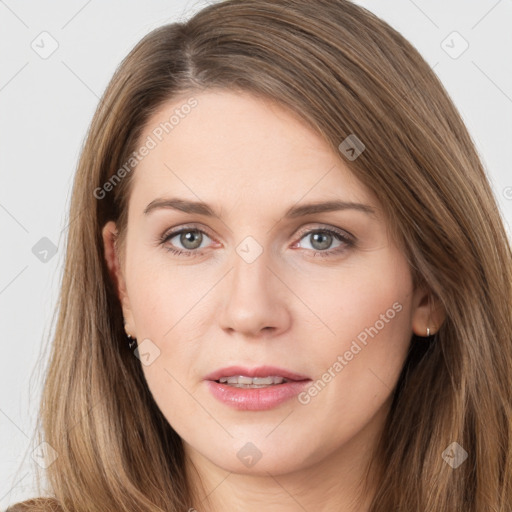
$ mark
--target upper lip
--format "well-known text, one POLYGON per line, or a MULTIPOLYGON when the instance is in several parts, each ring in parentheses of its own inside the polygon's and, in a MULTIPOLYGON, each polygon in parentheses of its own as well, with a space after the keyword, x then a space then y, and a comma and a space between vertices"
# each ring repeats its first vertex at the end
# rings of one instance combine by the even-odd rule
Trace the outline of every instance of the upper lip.
POLYGON ((293 381, 312 380, 308 377, 282 368, 271 366, 262 366, 250 368, 239 366, 230 366, 216 370, 205 377, 205 380, 216 381, 223 377, 239 376, 256 377, 278 376, 293 381))

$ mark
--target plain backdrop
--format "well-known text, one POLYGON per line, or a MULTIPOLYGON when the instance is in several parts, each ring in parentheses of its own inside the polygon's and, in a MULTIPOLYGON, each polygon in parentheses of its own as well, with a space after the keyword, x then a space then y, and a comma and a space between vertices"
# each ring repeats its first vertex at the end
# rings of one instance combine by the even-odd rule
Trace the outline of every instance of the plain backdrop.
MULTIPOLYGON (((0 252, 0 301, 2 345, 0 368, 0 510, 35 494, 34 480, 33 439, 37 408, 46 361, 45 344, 51 334, 50 324, 58 292, 67 232, 70 191, 81 145, 99 99, 119 62, 146 33, 163 24, 186 19, 207 3, 190 0, 103 1, 95 0, 42 1, 0 0, 0 232, 3 240, 0 252)), ((509 231, 512 224, 512 176, 510 164, 512 153, 512 64, 510 56, 512 45, 512 0, 357 0, 361 4, 387 21, 414 44, 441 79, 462 115, 485 165, 509 231)))

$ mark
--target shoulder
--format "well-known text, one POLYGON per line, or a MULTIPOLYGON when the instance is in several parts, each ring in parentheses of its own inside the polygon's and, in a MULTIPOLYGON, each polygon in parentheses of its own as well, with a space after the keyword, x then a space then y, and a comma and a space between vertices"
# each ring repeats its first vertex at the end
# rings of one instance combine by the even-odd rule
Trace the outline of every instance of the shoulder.
POLYGON ((62 512, 62 509, 59 505, 57 500, 53 498, 36 498, 28 500, 13 505, 8 508, 5 512, 62 512))

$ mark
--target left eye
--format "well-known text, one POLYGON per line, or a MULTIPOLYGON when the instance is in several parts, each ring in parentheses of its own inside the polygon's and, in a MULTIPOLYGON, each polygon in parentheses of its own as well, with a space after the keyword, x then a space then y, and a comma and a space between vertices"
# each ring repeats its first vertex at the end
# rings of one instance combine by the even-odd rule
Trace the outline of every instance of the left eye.
POLYGON ((317 251, 323 251, 335 249, 331 247, 333 241, 338 240, 339 244, 335 247, 338 247, 344 243, 342 242, 347 242, 346 238, 336 232, 330 230, 324 229, 322 230, 318 230, 310 231, 303 235, 300 240, 310 240, 310 248, 317 251))

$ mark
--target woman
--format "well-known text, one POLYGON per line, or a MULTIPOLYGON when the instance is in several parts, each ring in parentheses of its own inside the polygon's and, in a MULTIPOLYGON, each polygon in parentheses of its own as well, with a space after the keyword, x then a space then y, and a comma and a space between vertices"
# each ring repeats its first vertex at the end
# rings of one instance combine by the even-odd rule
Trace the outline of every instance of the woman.
POLYGON ((406 40, 377 17, 345 0, 229 0, 209 6, 186 23, 163 26, 146 36, 122 63, 108 87, 93 120, 74 181, 70 228, 57 327, 41 408, 50 496, 16 505, 10 510, 115 511, 319 510, 324 511, 510 511, 512 506, 512 314, 512 260, 510 248, 490 186, 463 122, 434 73, 406 40))

